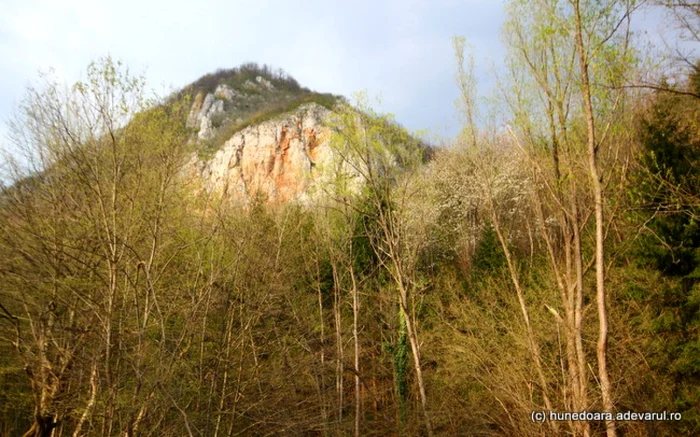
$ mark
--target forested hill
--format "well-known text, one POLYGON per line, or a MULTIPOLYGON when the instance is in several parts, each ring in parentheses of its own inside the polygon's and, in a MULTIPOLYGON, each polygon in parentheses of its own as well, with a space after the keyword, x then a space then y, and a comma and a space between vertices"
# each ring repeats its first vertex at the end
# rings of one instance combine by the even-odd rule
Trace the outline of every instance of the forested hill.
MULTIPOLYGON (((202 190, 224 201, 246 203, 259 196, 272 203, 309 203, 323 198, 332 179, 338 177, 339 147, 332 147, 332 132, 348 121, 351 112, 362 111, 362 108, 351 108, 346 100, 339 96, 314 92, 300 86, 296 80, 282 71, 255 64, 246 64, 237 68, 222 70, 206 75, 171 97, 165 105, 180 106, 187 111, 186 126, 192 133, 193 155, 183 170, 185 178, 200 184, 202 190)), ((361 116, 367 119, 374 118, 373 122, 394 138, 388 142, 401 142, 416 143, 401 126, 388 117, 366 111, 361 116)), ((355 185, 361 185, 358 172, 346 167, 343 171, 354 173, 355 185)), ((420 143, 423 155, 428 156, 430 147, 420 143)))
POLYGON ((700 73, 697 62, 681 62, 678 75, 650 74, 624 25, 634 5, 620 1, 557 3, 547 12, 529 2, 508 2, 505 31, 508 73, 497 118, 481 117, 476 84, 458 38, 458 81, 464 126, 462 134, 444 147, 431 149, 364 102, 351 107, 344 99, 307 90, 286 74, 252 64, 206 76, 166 99, 148 102, 144 83, 108 57, 89 66, 86 80, 69 87, 52 83, 29 90, 12 127, 14 149, 26 152, 27 160, 6 161, 11 183, 0 192, 0 434, 15 436, 386 436, 695 436, 700 434, 700 73))

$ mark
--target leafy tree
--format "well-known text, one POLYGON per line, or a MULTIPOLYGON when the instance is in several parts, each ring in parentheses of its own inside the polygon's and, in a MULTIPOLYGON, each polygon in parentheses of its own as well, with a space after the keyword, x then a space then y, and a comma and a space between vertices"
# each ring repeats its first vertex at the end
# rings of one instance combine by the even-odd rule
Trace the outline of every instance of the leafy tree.
MULTIPOLYGON (((658 269, 664 279, 657 287, 650 289, 643 299, 651 308, 649 331, 653 365, 656 371, 669 376, 674 409, 683 413, 684 422, 675 424, 677 431, 690 435, 700 430, 700 413, 697 408, 700 403, 700 369, 699 353, 700 323, 700 227, 698 223, 700 209, 696 194, 700 189, 700 139, 698 121, 700 114, 700 100, 689 94, 669 93, 658 90, 639 127, 643 151, 642 169, 637 178, 638 186, 636 193, 644 206, 641 219, 645 221, 645 231, 637 247, 637 256, 641 267, 658 269)), ((699 93, 698 72, 692 72, 686 87, 692 93, 699 93)))

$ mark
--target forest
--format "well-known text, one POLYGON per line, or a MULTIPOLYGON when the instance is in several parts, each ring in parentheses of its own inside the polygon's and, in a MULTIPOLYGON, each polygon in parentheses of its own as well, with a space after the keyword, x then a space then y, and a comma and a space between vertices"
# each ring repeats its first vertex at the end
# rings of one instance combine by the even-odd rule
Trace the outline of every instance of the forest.
MULTIPOLYGON (((271 204, 261 195, 242 206, 211 195, 183 176, 182 168, 196 150, 186 121, 190 107, 186 93, 167 99, 151 98, 144 81, 107 56, 88 66, 86 79, 70 86, 48 80, 28 89, 9 127, 14 156, 3 156, 0 192, 0 435, 29 437, 104 436, 599 436, 700 436, 700 59, 669 48, 663 59, 650 59, 633 30, 639 11, 652 6, 670 14, 685 47, 697 48, 700 41, 700 4, 691 1, 579 0, 509 0, 503 30, 506 69, 495 96, 483 97, 474 74, 474 58, 465 39, 453 39, 462 133, 455 139, 430 147, 363 100, 334 102, 331 147, 336 158, 322 200, 311 204, 271 204)), ((234 68, 203 77, 200 83, 212 88, 234 68)), ((281 70, 276 76, 297 92, 300 84, 281 70)), ((259 71, 249 64, 239 71, 259 71)))

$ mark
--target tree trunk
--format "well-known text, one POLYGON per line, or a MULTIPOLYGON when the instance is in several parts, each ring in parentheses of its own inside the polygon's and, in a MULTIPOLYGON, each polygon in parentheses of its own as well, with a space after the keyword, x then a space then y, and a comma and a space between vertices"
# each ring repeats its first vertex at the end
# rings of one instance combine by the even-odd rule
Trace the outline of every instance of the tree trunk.
MULTIPOLYGON (((489 194, 491 216, 498 239, 504 252, 511 279, 514 285, 526 328, 528 341, 535 366, 542 392, 543 399, 547 410, 552 411, 552 405, 548 393, 548 386, 542 364, 540 349, 534 334, 530 320, 529 314, 515 266, 513 262, 510 250, 503 235, 493 202, 489 194)), ((555 421, 549 421, 549 423, 555 433, 559 434, 559 424, 555 421)))
POLYGON ((357 284, 353 268, 350 264, 350 273, 352 285, 353 309, 353 326, 354 348, 354 364, 355 370, 354 374, 355 382, 355 412, 354 433, 355 437, 360 437, 361 406, 361 392, 360 369, 360 349, 358 323, 359 313, 359 300, 357 284))
POLYGON ((426 391, 424 381, 420 359, 420 354, 417 339, 417 334, 412 323, 410 316, 407 309, 407 305, 408 299, 406 287, 402 282, 399 282, 400 294, 400 304, 401 310, 405 323, 414 363, 414 369, 416 373, 416 378, 419 388, 420 400, 425 422, 427 433, 429 437, 433 437, 433 430, 428 407, 426 391))
POLYGON ((336 360, 336 387, 338 399, 337 420, 338 424, 342 423, 343 414, 344 394, 343 358, 342 326, 341 309, 340 280, 335 263, 333 263, 332 268, 334 283, 334 314, 335 320, 336 342, 337 353, 336 360))
POLYGON ((22 437, 50 437, 53 433, 53 429, 59 424, 55 421, 55 417, 51 414, 43 414, 45 415, 38 414, 35 418, 34 422, 30 428, 22 437))
MULTIPOLYGON (((580 3, 575 1, 575 42, 581 74, 582 90, 585 109, 587 132, 587 143, 589 167, 589 172, 595 203, 596 249, 595 253, 597 310, 599 319, 599 335, 597 345, 598 370, 604 411, 612 413, 614 408, 612 397, 612 392, 607 369, 607 351, 608 329, 605 288, 603 201, 602 185, 597 164, 597 153, 596 134, 589 79, 587 54, 585 54, 582 30, 580 3)), ((616 429, 614 420, 606 420, 606 432, 608 437, 616 437, 616 429)))

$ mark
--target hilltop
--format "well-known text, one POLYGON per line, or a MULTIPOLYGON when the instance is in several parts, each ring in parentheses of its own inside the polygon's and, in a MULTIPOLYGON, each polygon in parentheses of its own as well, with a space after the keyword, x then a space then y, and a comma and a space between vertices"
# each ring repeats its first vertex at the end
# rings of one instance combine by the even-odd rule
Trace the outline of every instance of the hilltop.
MULTIPOLYGON (((187 113, 186 126, 191 132, 190 142, 194 144, 195 152, 184 169, 188 179, 200 182, 203 190, 231 199, 247 201, 259 195, 274 203, 298 202, 308 203, 313 197, 312 191, 322 191, 317 182, 325 180, 323 171, 333 162, 333 152, 330 145, 334 111, 341 105, 348 106, 344 97, 328 93, 319 93, 300 86, 294 78, 279 69, 248 63, 236 68, 219 70, 204 76, 185 87, 170 99, 170 103, 183 102, 187 113)), ((403 135, 407 133, 396 123, 385 120, 389 129, 403 135)))
POLYGON ((207 157, 222 146, 224 142, 234 134, 249 126, 259 124, 278 115, 291 112, 306 103, 315 103, 329 110, 339 102, 345 102, 344 97, 328 93, 320 93, 301 86, 298 81, 281 69, 275 69, 266 65, 260 66, 255 63, 247 63, 238 67, 218 70, 203 76, 185 87, 174 96, 176 100, 191 102, 191 110, 186 125, 196 131, 199 145, 198 149, 201 157, 207 157))

